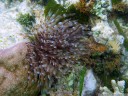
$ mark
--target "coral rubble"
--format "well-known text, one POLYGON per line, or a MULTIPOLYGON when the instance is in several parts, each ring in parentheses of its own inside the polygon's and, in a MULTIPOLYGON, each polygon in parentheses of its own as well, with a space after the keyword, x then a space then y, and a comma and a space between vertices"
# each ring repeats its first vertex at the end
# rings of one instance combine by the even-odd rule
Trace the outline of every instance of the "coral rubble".
POLYGON ((111 80, 112 87, 114 90, 114 92, 111 92, 106 86, 102 87, 100 87, 101 93, 101 95, 99 96, 107 96, 105 95, 112 96, 124 96, 125 82, 124 80, 120 81, 117 82, 117 84, 115 80, 111 80))

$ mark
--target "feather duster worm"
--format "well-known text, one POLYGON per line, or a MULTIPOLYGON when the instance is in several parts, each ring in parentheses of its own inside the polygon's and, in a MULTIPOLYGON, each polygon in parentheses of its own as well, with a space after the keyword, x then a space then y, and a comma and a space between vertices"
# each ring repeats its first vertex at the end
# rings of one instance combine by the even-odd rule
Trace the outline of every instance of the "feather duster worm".
MULTIPOLYGON (((35 38, 32 42, 28 44, 28 52, 27 57, 29 64, 28 79, 31 80, 39 82, 42 85, 46 88, 47 87, 51 87, 54 80, 55 79, 61 78, 70 72, 75 64, 77 64, 79 59, 81 56, 89 53, 88 51, 86 42, 82 41, 82 38, 88 33, 84 31, 88 31, 88 26, 86 26, 82 25, 75 21, 71 21, 70 19, 64 19, 68 17, 64 14, 65 15, 59 16, 53 15, 46 18, 45 22, 41 22, 41 25, 38 25, 33 28, 33 31, 35 31, 34 38, 35 38), (59 21, 62 20, 61 22, 59 21), (86 47, 85 45, 86 43, 86 47)), ((74 14, 71 14, 67 16, 70 16, 74 14)))

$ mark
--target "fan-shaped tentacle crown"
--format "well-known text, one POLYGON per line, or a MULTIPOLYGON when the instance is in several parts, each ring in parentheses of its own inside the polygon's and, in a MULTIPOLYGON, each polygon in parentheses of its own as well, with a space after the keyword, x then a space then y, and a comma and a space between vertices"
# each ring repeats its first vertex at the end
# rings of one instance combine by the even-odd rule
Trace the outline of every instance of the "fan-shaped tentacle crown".
MULTIPOLYGON (((72 21, 69 19, 65 19, 67 16, 65 15, 60 16, 62 15, 57 16, 54 15, 47 17, 47 19, 39 25, 36 26, 32 29, 35 31, 34 38, 35 38, 34 41, 28 44, 28 51, 27 58, 29 62, 29 69, 28 73, 29 75, 28 79, 33 80, 31 79, 35 80, 40 81, 46 84, 46 82, 52 81, 53 77, 58 78, 70 72, 74 65, 75 64, 77 64, 79 58, 84 54, 86 54, 87 51, 84 44, 86 43, 81 39, 83 39, 85 30, 87 30, 86 26, 83 25, 78 23, 77 21, 72 21)), ((70 14, 69 16, 73 15, 74 14, 70 14)))

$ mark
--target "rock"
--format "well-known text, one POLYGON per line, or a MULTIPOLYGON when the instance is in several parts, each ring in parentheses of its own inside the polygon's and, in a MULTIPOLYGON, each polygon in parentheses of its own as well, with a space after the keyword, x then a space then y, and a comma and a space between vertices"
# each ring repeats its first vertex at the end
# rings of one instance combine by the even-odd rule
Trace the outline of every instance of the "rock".
POLYGON ((3 2, 0 0, 0 39, 0 96, 37 96, 36 94, 38 93, 39 89, 37 91, 37 84, 30 82, 28 82, 28 73, 27 67, 28 65, 25 59, 27 51, 27 49, 26 42, 30 41, 26 38, 24 37, 26 36, 25 31, 22 27, 17 21, 17 16, 20 12, 25 13, 31 13, 31 8, 33 7, 33 3, 29 5, 27 0, 23 0, 23 2, 14 4, 8 8, 5 7, 3 2))
POLYGON ((111 11, 112 9, 112 4, 111 0, 96 0, 96 4, 93 6, 93 10, 92 10, 94 14, 101 18, 101 19, 106 21, 107 19, 108 21, 107 15, 108 11, 111 11))
POLYGON ((113 29, 114 26, 112 25, 111 27, 110 24, 106 21, 100 20, 96 20, 96 27, 95 25, 92 29, 93 33, 93 36, 96 42, 106 45, 110 46, 109 47, 109 50, 111 50, 115 53, 119 53, 121 50, 122 46, 120 45, 123 45, 124 41, 124 37, 123 36, 118 34, 117 29, 116 31, 114 30, 113 29))
POLYGON ((0 15, 4 9, 5 11, 5 7, 3 2, 0 2, 0 15))
POLYGON ((107 21, 97 20, 96 22, 96 26, 93 27, 92 30, 94 34, 93 35, 95 39, 97 42, 101 42, 101 44, 104 39, 109 39, 110 38, 111 40, 110 35, 111 37, 114 32, 114 30, 110 27, 108 22, 107 21), (97 33, 98 32, 100 33, 97 33), (102 40, 101 41, 101 39, 102 39, 102 40))
POLYGON ((126 3, 127 4, 128 4, 128 0, 122 0, 122 2, 126 3))
POLYGON ((25 94, 28 94, 26 95, 28 96, 32 96, 33 93, 30 92, 32 87, 26 86, 28 85, 27 78, 27 70, 24 68, 27 68, 27 63, 25 59, 27 51, 27 47, 25 42, 17 44, 14 46, 6 49, 0 50, 0 96, 26 96, 25 94), (29 94, 31 94, 31 95, 27 95, 29 94))
POLYGON ((102 87, 100 87, 101 94, 99 95, 102 96, 124 96, 125 80, 124 82, 124 80, 120 81, 117 82, 117 84, 115 80, 111 80, 112 87, 114 90, 114 92, 111 92, 106 86, 102 87))
POLYGON ((10 8, 5 8, 5 7, 2 1, 0 1, 0 12, 1 10, 0 15, 0 30, 1 28, 0 33, 0 49, 7 49, 5 48, 10 47, 16 44, 17 43, 25 41, 28 41, 28 39, 23 37, 23 35, 26 35, 25 34, 25 32, 22 27, 17 21, 16 18, 17 20, 17 14, 18 16, 19 12, 23 12, 23 10, 25 14, 25 12, 29 12, 31 8, 27 6, 26 1, 22 2, 23 3, 18 3, 14 4, 14 6, 10 8), (23 8, 25 7, 26 9, 23 8), (23 34, 22 36, 21 34, 23 34))
POLYGON ((97 86, 97 82, 92 70, 92 69, 88 70, 87 69, 87 73, 84 79, 84 85, 82 93, 82 96, 93 96, 95 89, 96 91, 97 86))
POLYGON ((75 4, 80 1, 78 0, 67 0, 66 2, 71 4, 75 4))

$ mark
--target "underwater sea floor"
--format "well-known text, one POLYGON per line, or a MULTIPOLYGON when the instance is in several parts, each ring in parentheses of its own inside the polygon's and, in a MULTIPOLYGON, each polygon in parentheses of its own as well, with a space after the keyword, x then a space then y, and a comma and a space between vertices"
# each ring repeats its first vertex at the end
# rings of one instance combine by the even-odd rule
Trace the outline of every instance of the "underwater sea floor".
MULTIPOLYGON (((15 5, 11 8, 9 8, 5 7, 5 2, 4 4, 1 0, 0 2, 0 49, 4 49, 8 47, 12 46, 17 43, 24 41, 26 41, 26 40, 23 28, 22 27, 16 20, 17 14, 18 14, 20 10, 18 10, 18 7, 20 7, 20 5, 15 5)), ((25 5, 21 4, 22 7, 25 5)))
MULTIPOLYGON (((62 6, 63 3, 65 0, 62 0, 63 2, 60 2, 61 0, 54 0, 58 2, 57 3, 52 0, 54 4, 58 5, 56 10, 50 6, 44 8, 44 4, 37 1, 45 1, 43 0, 23 0, 23 2, 19 2, 14 0, 5 0, 8 1, 13 1, 13 3, 5 3, 4 0, 0 0, 0 63, 2 67, 0 65, 0 87, 6 81, 11 81, 15 82, 12 84, 9 82, 10 86, 3 86, 5 93, 9 87, 9 93, 19 94, 15 96, 30 96, 26 94, 35 94, 37 90, 37 94, 33 96, 45 96, 39 94, 47 94, 46 90, 50 88, 54 90, 51 96, 78 96, 79 92, 83 96, 96 96, 92 94, 97 94, 101 93, 101 96, 105 96, 103 93, 107 94, 106 96, 113 96, 113 93, 119 95, 124 96, 124 92, 128 92, 128 51, 125 49, 128 49, 128 43, 127 36, 123 35, 126 33, 127 35, 127 28, 122 31, 124 23, 123 25, 118 21, 120 21, 116 16, 118 13, 112 11, 112 1, 116 2, 114 7, 116 11, 121 11, 116 9, 118 3, 115 0, 95 0, 98 1, 94 3, 94 0, 66 0, 71 3, 76 3, 74 7, 70 6, 72 10, 66 9, 66 5, 62 6), (24 89, 25 80, 30 80, 29 84, 33 86, 32 83, 37 80, 39 82, 36 82, 33 88, 24 89), (26 26, 22 26, 23 24, 29 25, 30 23, 33 27, 27 26, 27 28, 30 28, 30 32, 34 32, 28 35, 25 29, 26 26), (70 15, 71 15, 78 20, 73 21, 64 17, 70 15), (79 38, 79 30, 81 35, 86 37, 80 39, 80 40, 76 40, 76 38, 79 38), (76 13, 75 15, 71 13, 61 14, 64 12, 74 12, 74 8, 76 13), (30 15, 34 16, 36 22, 33 22, 30 15), (74 70, 70 65, 70 60, 72 65, 74 64, 74 70), (29 60, 29 64, 25 63, 26 59, 29 60), (78 43, 71 43, 73 39, 74 42, 78 41, 78 43), (21 77, 22 77, 26 77, 22 82, 21 77), (46 89, 42 88, 43 82, 46 89), (80 22, 81 16, 86 16, 81 18, 83 22, 80 22), (22 22, 18 22, 17 18, 19 18, 22 22), (78 32, 76 25, 81 25, 78 28, 78 32), (49 39, 49 41, 45 40, 44 37, 49 39), (60 8, 67 11, 58 10, 60 8), (85 18, 90 20, 86 22, 85 18), (51 32, 51 34, 47 34, 46 32, 51 32), (26 41, 31 41, 29 42, 26 45, 26 41), (59 18, 55 18, 57 14, 59 18), (62 21, 56 21, 60 19, 62 19, 62 21), (77 60, 73 64, 73 60, 77 60), (65 73, 63 77, 61 73, 65 73), (88 31, 88 26, 91 26, 88 31), (60 35, 62 33, 63 33, 62 38, 60 35), (48 45, 47 42, 52 42, 48 45), (59 92, 56 94, 55 90, 59 92), (76 1, 80 1, 78 4, 76 1), (60 11, 61 15, 58 15, 60 11), (69 50, 65 50, 66 47, 69 50), (56 79, 59 82, 55 82, 56 79), (65 20, 63 23, 63 18, 65 20), (55 15, 53 15, 55 11, 55 15), (27 38, 30 36, 31 38, 27 38), (57 42, 59 42, 57 46, 57 42), (85 42, 81 44, 81 42, 85 42), (79 70, 80 72, 76 72, 79 70), (14 77, 13 79, 10 77, 14 77), (74 95, 72 94, 74 91, 74 95), (44 14, 46 17, 45 19, 44 14), (25 69, 30 68, 27 70, 25 69)), ((4 90, 0 89, 0 93, 4 90)), ((121 10, 126 10, 124 7, 121 10)), ((6 95, 8 96, 14 96, 13 95, 6 95)), ((128 10, 128 5, 126 6, 128 10)), ((121 0, 124 2, 125 0, 121 0)))

